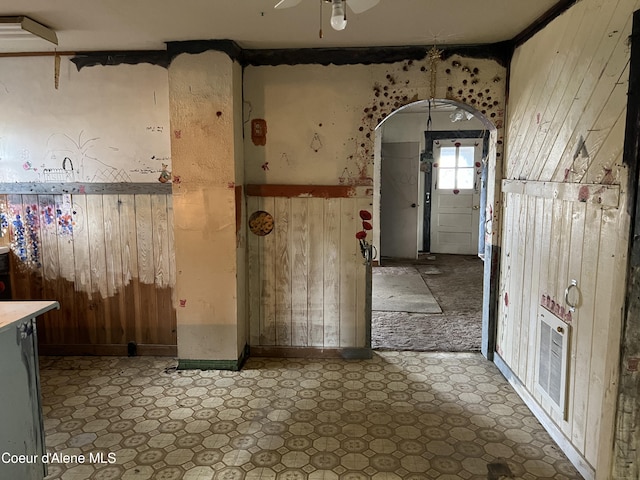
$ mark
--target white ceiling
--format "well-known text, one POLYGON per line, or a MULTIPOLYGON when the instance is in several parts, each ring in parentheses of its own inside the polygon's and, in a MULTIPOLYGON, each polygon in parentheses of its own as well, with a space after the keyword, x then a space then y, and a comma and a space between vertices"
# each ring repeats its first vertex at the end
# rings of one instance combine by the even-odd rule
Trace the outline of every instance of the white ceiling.
MULTIPOLYGON (((276 0, 0 0, 0 16, 25 15, 54 29, 59 39, 58 51, 143 50, 163 50, 167 41, 223 39, 234 40, 242 47, 260 49, 430 45, 435 43, 460 45, 493 43, 513 38, 559 1, 552 0, 381 0, 377 6, 361 14, 348 13, 348 25, 344 31, 336 32, 329 27, 330 6, 320 0, 303 0, 299 6, 287 9, 273 9, 276 0), (319 15, 321 4, 323 13, 323 39, 319 38, 319 15)), ((0 39, 0 52, 24 52, 53 51, 55 46, 39 40, 17 42, 0 39)))

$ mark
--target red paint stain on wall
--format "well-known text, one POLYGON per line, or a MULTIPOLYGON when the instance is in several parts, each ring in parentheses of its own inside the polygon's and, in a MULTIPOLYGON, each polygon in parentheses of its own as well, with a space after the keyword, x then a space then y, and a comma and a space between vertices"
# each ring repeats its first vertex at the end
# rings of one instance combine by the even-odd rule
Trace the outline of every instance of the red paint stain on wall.
POLYGON ((180 139, 181 137, 181 130, 175 130, 174 133, 175 138, 180 139))
POLYGON ((505 306, 509 307, 509 301, 508 292, 505 292, 504 299, 505 306))
POLYGON ((180 307, 186 307, 186 304, 187 300, 185 299, 180 299, 179 301, 180 307))
POLYGON ((589 186, 584 186, 582 187, 581 187, 578 193, 578 201, 581 202, 587 202, 590 196, 589 186))
POLYGON ((630 358, 627 363, 627 370, 630 372, 636 372, 639 370, 640 362, 640 358, 634 357, 630 358))

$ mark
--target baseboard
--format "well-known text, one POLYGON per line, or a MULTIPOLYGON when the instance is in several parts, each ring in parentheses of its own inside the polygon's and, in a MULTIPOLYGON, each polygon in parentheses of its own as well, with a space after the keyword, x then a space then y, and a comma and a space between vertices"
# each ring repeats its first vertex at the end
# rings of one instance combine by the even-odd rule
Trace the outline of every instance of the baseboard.
POLYGON ((191 359, 179 359, 177 369, 180 370, 190 370, 194 369, 205 370, 224 370, 237 371, 241 370, 249 356, 249 346, 246 345, 237 360, 213 360, 191 359))
POLYGON ((252 346, 250 352, 252 357, 298 358, 331 358, 354 359, 368 359, 372 358, 372 350, 369 348, 333 348, 311 347, 286 347, 264 346, 252 346))
POLYGON ((547 432, 557 444, 574 466, 586 480, 595 480, 595 470, 575 447, 571 444, 570 440, 566 437, 556 424, 542 408, 535 399, 529 392, 521 381, 512 371, 496 351, 493 361, 499 370, 507 380, 534 415, 543 426, 547 432))
MULTIPOLYGON (((114 344, 38 344, 38 352, 40 355, 53 356, 128 356, 128 345, 114 344)), ((162 356, 177 357, 177 345, 166 345, 136 344, 136 356, 162 356)))

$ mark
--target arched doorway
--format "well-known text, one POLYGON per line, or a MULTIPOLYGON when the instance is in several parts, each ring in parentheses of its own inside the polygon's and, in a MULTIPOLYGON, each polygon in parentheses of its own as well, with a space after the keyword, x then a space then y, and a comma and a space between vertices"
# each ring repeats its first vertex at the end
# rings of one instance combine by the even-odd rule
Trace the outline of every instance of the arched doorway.
POLYGON ((432 100, 414 102, 394 112, 376 127, 373 217, 380 219, 374 226, 374 244, 379 254, 373 272, 372 315, 372 348, 455 351, 486 349, 491 327, 485 318, 485 303, 489 302, 489 289, 483 288, 485 243, 487 173, 495 163, 497 129, 484 115, 467 105, 451 100, 432 100), (437 291, 435 297, 428 287, 429 282, 437 291), (380 293, 376 291, 377 284, 380 289, 391 288, 380 293), (456 303, 465 307, 450 309, 456 303), (456 302, 452 296, 460 295, 456 302))

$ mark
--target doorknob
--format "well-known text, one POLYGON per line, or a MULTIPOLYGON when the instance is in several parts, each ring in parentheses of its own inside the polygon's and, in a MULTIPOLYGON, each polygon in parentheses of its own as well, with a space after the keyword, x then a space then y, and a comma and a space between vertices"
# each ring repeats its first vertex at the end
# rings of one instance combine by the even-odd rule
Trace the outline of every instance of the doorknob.
POLYGON ((411 206, 412 208, 416 208, 417 204, 416 206, 416 203, 412 203, 411 206))
POLYGON ((473 210, 479 210, 479 206, 477 205, 475 205, 471 208, 473 208, 473 210))

